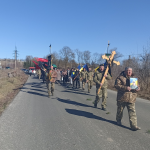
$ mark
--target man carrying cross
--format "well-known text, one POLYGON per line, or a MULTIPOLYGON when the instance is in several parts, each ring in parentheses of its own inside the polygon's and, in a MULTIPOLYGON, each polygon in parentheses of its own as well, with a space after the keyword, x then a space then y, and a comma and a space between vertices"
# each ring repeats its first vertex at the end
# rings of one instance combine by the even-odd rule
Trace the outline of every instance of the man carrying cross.
POLYGON ((99 103, 101 96, 102 98, 102 102, 101 107, 102 105, 102 110, 106 111, 106 107, 107 91, 107 87, 108 81, 106 81, 111 79, 111 77, 109 73, 107 75, 103 75, 105 74, 105 71, 104 64, 101 64, 94 74, 94 78, 93 79, 96 84, 96 98, 94 102, 94 107, 97 107, 98 101, 99 103), (103 76, 105 77, 104 83, 101 83, 103 76), (100 87, 101 85, 101 89, 99 93, 98 91, 100 87))

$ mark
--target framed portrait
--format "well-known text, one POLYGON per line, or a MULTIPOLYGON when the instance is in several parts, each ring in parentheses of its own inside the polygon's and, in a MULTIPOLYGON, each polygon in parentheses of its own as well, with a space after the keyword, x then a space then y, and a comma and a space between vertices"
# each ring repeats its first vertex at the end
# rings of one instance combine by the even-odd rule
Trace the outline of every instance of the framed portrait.
POLYGON ((138 78, 130 78, 130 85, 131 89, 137 89, 138 87, 138 78))

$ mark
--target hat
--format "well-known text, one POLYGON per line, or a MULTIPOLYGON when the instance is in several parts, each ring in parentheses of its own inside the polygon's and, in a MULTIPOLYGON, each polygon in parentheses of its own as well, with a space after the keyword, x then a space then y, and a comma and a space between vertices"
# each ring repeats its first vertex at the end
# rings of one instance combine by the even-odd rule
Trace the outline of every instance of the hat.
POLYGON ((99 66, 104 66, 104 64, 100 64, 99 66))

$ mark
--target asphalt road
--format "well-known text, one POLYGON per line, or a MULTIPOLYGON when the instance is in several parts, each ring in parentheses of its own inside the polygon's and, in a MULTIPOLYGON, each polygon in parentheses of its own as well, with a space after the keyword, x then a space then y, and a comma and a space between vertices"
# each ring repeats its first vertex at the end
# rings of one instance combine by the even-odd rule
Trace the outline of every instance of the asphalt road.
POLYGON ((47 92, 45 84, 40 80, 31 76, 27 82, 9 106, 4 112, 0 118, 0 150, 150 150, 150 134, 146 133, 147 130, 150 130, 150 101, 145 100, 138 98, 136 102, 136 108, 138 124, 142 129, 138 131, 134 131, 130 130, 127 109, 124 110, 124 116, 122 121, 123 125, 121 126, 116 125, 116 92, 108 90, 107 108, 106 112, 101 109, 101 100, 97 109, 93 107, 92 103, 95 98, 95 87, 92 88, 91 93, 87 93, 87 89, 84 91, 77 89, 72 90, 71 88, 64 86, 56 84, 54 96, 50 98, 47 97, 47 92))

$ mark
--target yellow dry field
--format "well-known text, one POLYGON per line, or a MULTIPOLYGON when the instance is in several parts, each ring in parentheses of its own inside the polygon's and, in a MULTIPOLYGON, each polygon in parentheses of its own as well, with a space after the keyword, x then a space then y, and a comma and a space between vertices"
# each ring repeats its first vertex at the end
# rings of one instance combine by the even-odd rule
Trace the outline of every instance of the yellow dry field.
MULTIPOLYGON (((8 77, 8 70, 1 72, 0 73, 0 115, 6 107, 13 99, 19 91, 22 86, 23 86, 26 81, 28 77, 28 75, 27 75, 23 72, 21 70, 17 70, 16 76, 11 78, 8 77)), ((12 69, 10 72, 13 71, 12 69)))

